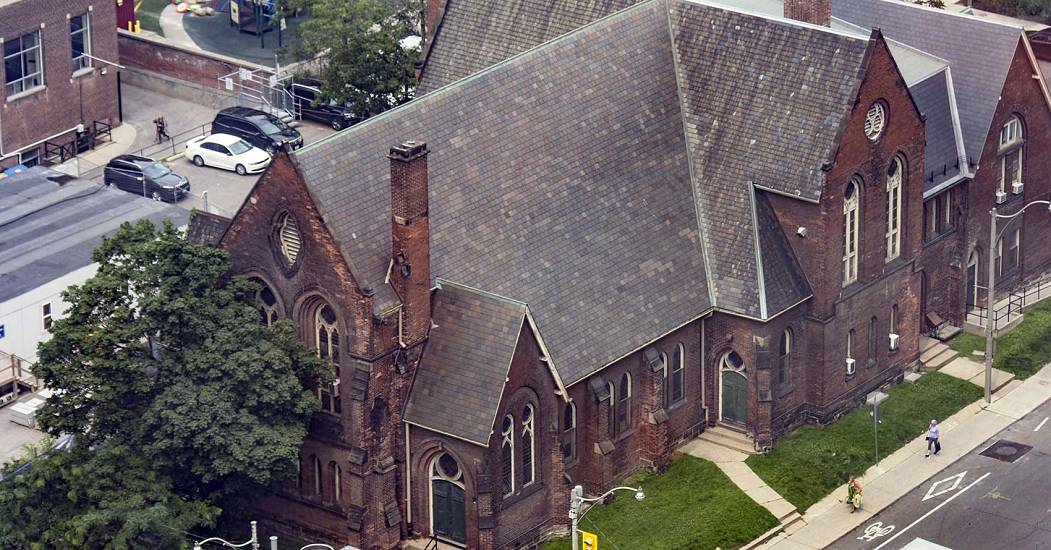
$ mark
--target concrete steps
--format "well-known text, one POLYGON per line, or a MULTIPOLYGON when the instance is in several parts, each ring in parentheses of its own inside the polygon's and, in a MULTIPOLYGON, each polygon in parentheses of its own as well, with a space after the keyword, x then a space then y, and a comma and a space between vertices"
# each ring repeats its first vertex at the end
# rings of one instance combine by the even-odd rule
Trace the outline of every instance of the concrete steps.
POLYGON ((756 453, 752 438, 744 433, 722 426, 716 426, 707 429, 698 436, 698 439, 735 451, 750 455, 756 453))
POLYGON ((921 347, 922 349, 920 359, 924 371, 928 371, 937 370, 951 362, 959 356, 957 352, 938 340, 925 337, 921 337, 921 347))

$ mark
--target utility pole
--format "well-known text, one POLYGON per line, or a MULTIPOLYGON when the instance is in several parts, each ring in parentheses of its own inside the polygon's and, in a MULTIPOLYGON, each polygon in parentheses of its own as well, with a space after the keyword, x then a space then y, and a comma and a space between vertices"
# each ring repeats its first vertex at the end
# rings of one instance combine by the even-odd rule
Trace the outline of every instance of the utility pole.
POLYGON ((988 247, 988 267, 986 319, 986 341, 984 362, 985 368, 985 379, 984 396, 987 405, 991 403, 992 369, 994 341, 993 336, 995 323, 994 319, 995 311, 994 307, 995 271, 995 249, 997 245, 997 210, 994 206, 990 211, 990 235, 988 247))

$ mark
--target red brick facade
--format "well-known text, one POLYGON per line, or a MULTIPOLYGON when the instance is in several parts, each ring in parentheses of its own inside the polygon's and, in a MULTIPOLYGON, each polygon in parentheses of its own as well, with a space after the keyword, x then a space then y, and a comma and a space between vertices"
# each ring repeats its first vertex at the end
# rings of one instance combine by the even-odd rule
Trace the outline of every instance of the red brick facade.
POLYGON ((43 87, 9 96, 4 87, 0 91, 0 169, 19 163, 19 151, 26 157, 38 146, 43 159, 43 142, 68 143, 72 141, 75 128, 79 123, 90 129, 94 121, 105 121, 118 125, 117 68, 98 61, 92 61, 93 70, 73 71, 69 16, 89 14, 91 55, 113 62, 118 61, 114 3, 73 0, 69 2, 23 0, 0 6, 0 37, 6 42, 18 40, 20 36, 39 31, 42 45, 43 65, 43 87))
MULTIPOLYGON (((746 382, 744 428, 762 449, 792 428, 806 422, 825 423, 857 405, 868 392, 891 383, 918 360, 924 276, 940 283, 953 279, 936 265, 960 243, 981 241, 982 213, 990 204, 999 127, 1009 116, 1019 115, 1026 125, 1025 201, 1048 197, 1051 158, 1035 152, 1051 150, 1051 114, 1024 55, 1017 55, 975 181, 962 205, 967 215, 955 234, 923 247, 924 124, 883 40, 876 38, 855 102, 842 123, 840 145, 824 171, 822 199, 816 203, 763 191, 808 279, 813 296, 766 322, 718 312, 698 312, 699 317, 565 389, 559 387, 529 322, 522 328, 487 446, 401 422, 403 405, 430 324, 426 149, 406 144, 391 151, 392 218, 391 283, 404 305, 382 312, 372 289, 360 287, 291 161, 282 154, 255 187, 221 243, 231 254, 233 273, 258 277, 279 295, 282 316, 295 320, 309 345, 318 345, 314 315, 320 303, 330 304, 338 314, 341 412, 319 413, 302 448, 302 477, 262 505, 268 524, 284 532, 371 549, 398 547, 403 537, 433 533, 433 463, 445 453, 455 460, 464 497, 465 547, 482 549, 515 548, 564 532, 569 490, 578 483, 594 494, 641 467, 660 471, 677 445, 725 419, 724 378, 723 358, 737 357, 746 382), (859 222, 858 279, 844 285, 845 193, 851 182, 858 182, 859 222), (900 253, 888 254, 888 178, 895 163, 901 165, 900 253), (287 212, 296 218, 304 243, 295 262, 284 260, 275 243, 275 223, 287 212), (506 416, 513 416, 514 484, 503 479, 501 423, 506 416), (668 362, 653 362, 654 353, 672 359, 680 348, 683 368, 681 400, 670 397, 668 362), (886 125, 875 139, 865 135, 867 113, 877 103, 887 112, 886 125), (534 475, 528 480, 523 419, 532 414, 534 475), (854 358, 856 371, 847 373, 847 356, 854 358)), ((1046 269, 1051 251, 1035 246, 1050 228, 1044 210, 1026 220, 1024 242, 1031 244, 1017 276, 1021 280, 1046 269)))

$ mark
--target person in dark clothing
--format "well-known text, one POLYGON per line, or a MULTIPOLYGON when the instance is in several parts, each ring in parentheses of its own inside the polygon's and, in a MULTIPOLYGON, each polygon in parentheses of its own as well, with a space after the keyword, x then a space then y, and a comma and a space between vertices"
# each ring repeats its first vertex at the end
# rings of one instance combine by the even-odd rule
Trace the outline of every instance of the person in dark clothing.
POLYGON ((171 139, 166 130, 167 128, 166 121, 163 116, 159 116, 153 121, 155 125, 156 129, 156 143, 160 143, 167 140, 171 139))

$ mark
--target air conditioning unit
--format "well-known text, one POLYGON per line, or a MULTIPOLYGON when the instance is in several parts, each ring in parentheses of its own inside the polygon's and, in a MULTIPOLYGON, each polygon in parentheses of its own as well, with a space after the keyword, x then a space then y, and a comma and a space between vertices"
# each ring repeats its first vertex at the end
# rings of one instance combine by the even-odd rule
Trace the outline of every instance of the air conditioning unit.
POLYGON ((1024 183, 1020 181, 1017 181, 1012 183, 1012 193, 1016 195, 1021 194, 1024 188, 1024 183))
POLYGON ((848 376, 852 376, 855 372, 855 360, 852 358, 846 358, 846 371, 848 376))
POLYGON ((899 344, 899 335, 894 333, 889 333, 889 341, 890 339, 889 350, 894 351, 898 350, 899 344))
POLYGON ((996 204, 1002 204, 1006 201, 1007 197, 1007 193, 997 191, 996 196, 996 204))

